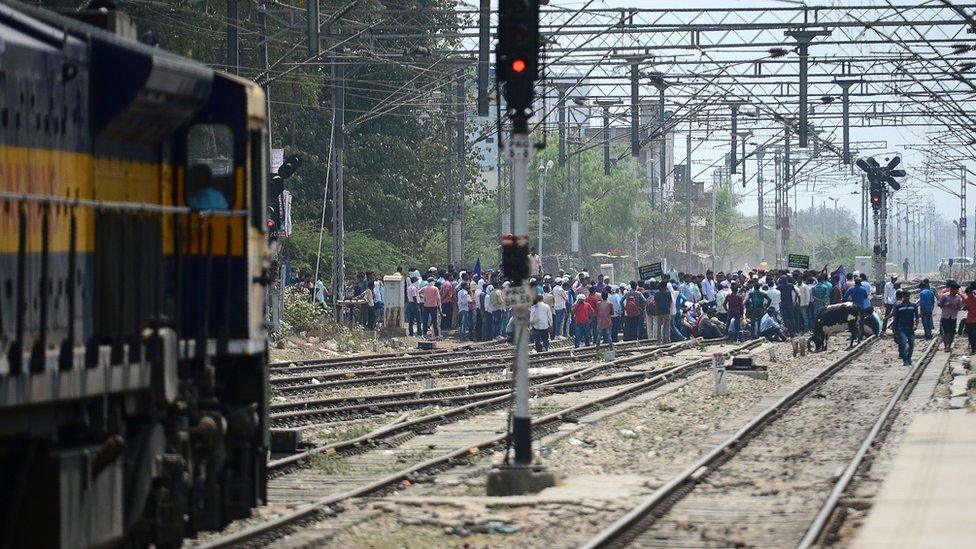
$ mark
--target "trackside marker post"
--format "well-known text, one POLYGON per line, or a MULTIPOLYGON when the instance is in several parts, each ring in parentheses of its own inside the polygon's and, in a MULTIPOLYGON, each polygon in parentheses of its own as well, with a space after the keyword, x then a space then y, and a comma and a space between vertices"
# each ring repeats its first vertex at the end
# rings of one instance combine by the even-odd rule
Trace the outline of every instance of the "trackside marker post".
POLYGON ((726 373, 723 353, 713 353, 713 370, 715 378, 715 394, 718 396, 724 396, 728 394, 728 389, 726 381, 726 373))

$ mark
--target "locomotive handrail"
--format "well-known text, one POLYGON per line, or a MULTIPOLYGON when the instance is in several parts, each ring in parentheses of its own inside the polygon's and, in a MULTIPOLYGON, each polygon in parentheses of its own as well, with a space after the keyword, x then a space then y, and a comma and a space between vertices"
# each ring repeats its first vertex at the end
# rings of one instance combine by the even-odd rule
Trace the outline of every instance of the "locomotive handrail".
POLYGON ((195 214, 201 217, 248 217, 248 210, 196 210, 183 206, 173 206, 147 203, 110 201, 62 197, 24 193, 18 193, 0 192, 0 201, 27 203, 39 203, 83 207, 94 209, 137 212, 144 213, 189 214, 195 214))

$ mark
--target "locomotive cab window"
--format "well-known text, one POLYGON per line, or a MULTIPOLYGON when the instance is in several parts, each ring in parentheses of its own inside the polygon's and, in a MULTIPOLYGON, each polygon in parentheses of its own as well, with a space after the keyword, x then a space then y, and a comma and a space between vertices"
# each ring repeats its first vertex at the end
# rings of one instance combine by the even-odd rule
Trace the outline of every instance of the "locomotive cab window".
POLYGON ((190 128, 187 137, 187 152, 186 181, 184 194, 187 205, 192 209, 205 210, 225 210, 231 208, 235 203, 234 163, 233 159, 234 147, 233 133, 228 126, 216 124, 199 124, 190 128))

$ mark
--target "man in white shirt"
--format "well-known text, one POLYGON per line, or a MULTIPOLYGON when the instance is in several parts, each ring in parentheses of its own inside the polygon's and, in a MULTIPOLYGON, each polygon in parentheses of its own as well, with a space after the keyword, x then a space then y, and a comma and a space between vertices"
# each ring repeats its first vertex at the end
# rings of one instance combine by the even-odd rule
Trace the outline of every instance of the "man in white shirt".
MULTIPOLYGON (((882 324, 882 334, 886 329, 888 320, 891 316, 891 312, 898 301, 896 283, 898 276, 896 275, 891 275, 890 281, 885 283, 883 293, 884 306, 885 310, 884 317, 882 324)), ((868 286, 868 291, 870 296, 870 286, 868 286)))
POLYGON ((417 327, 418 335, 421 335, 420 300, 418 282, 418 278, 414 276, 410 277, 411 282, 407 287, 406 319, 408 324, 408 335, 414 336, 414 323, 417 327))
POLYGON ((704 297, 708 302, 712 303, 716 301, 716 284, 713 278, 713 271, 707 269, 706 273, 706 277, 701 283, 701 288, 704 293, 704 297))
POLYGON ((490 341, 494 336, 494 309, 491 298, 494 291, 494 287, 490 278, 485 284, 481 293, 482 295, 480 298, 483 303, 482 341, 490 341))
POLYGON ((530 276, 536 276, 540 275, 542 271, 541 266, 541 258, 535 249, 536 248, 531 248, 529 256, 529 272, 530 276))
POLYGON ((550 333, 553 323, 553 316, 552 309, 539 297, 535 297, 535 303, 530 309, 530 324, 536 351, 549 350, 549 339, 550 333))
POLYGON ((459 331, 458 335, 459 339, 463 341, 470 338, 473 332, 470 325, 470 319, 469 308, 470 296, 468 290, 468 284, 462 281, 456 294, 456 298, 459 316, 459 331))
POLYGON ((383 281, 379 278, 374 278, 373 280, 374 284, 372 290, 374 302, 374 318, 382 321, 385 326, 384 311, 384 299, 385 291, 383 281))
POLYGON ((805 331, 813 330, 812 307, 812 287, 813 289, 812 279, 806 278, 798 287, 798 291, 801 323, 800 327, 805 331))
POLYGON ((553 306, 554 314, 554 337, 560 337, 563 335, 562 330, 564 323, 568 298, 567 292, 563 287, 563 281, 560 277, 555 280, 555 285, 552 290, 552 294, 554 302, 553 306))
POLYGON ((719 321, 728 326, 729 320, 728 315, 728 311, 725 304, 725 299, 731 292, 728 282, 721 282, 721 288, 716 293, 714 297, 716 315, 719 321))
POLYGON ((764 287, 764 291, 770 299, 770 305, 778 314, 780 310, 781 292, 774 286, 769 287, 764 287))

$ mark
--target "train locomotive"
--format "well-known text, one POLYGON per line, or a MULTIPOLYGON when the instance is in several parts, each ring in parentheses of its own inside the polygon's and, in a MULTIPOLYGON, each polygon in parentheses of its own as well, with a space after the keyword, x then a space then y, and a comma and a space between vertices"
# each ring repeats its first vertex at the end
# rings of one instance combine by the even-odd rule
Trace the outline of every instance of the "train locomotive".
POLYGON ((179 546, 184 538, 246 516, 266 498, 268 372, 264 308, 269 266, 266 230, 267 116, 263 91, 253 83, 126 38, 124 15, 104 12, 93 17, 112 21, 112 32, 51 11, 6 0, 0 6, 0 465, 0 547, 179 546))

